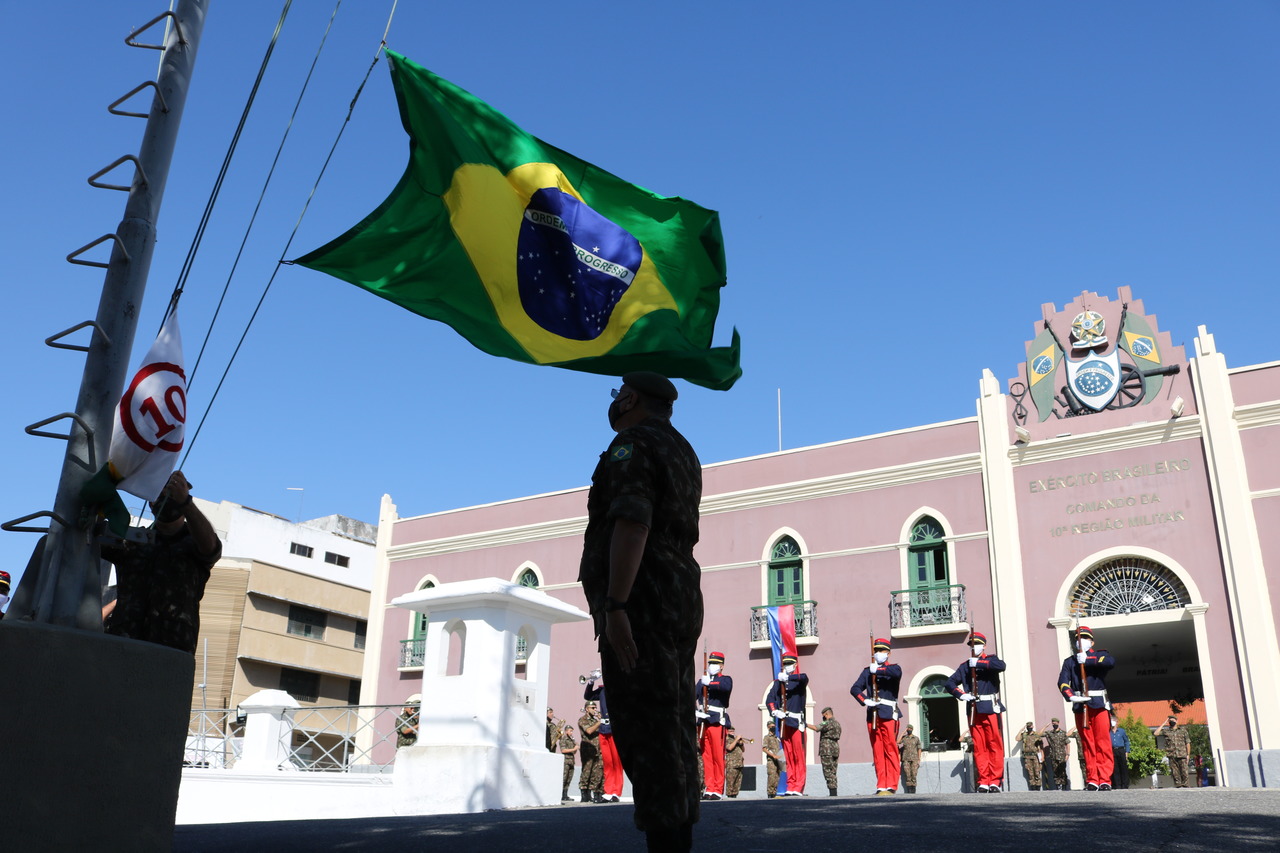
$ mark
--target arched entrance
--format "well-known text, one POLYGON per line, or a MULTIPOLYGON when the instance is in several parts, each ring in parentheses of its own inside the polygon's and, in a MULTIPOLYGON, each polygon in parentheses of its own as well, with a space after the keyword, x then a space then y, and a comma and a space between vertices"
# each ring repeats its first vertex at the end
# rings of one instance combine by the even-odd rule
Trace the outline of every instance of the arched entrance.
POLYGON ((919 706, 919 732, 921 740, 927 747, 945 743, 944 750, 960 750, 960 719, 957 700, 946 690, 947 677, 942 675, 932 675, 921 684, 919 706))
POLYGON ((1190 574, 1173 560, 1151 549, 1132 546, 1099 552, 1080 562, 1064 579, 1057 600, 1060 614, 1049 621, 1057 630, 1060 660, 1071 654, 1069 631, 1080 620, 1092 627, 1097 645, 1114 653, 1117 664, 1107 680, 1108 699, 1114 704, 1174 700, 1180 703, 1203 697, 1212 743, 1217 746, 1223 743, 1212 678, 1201 678, 1208 648, 1205 615, 1210 606, 1204 603, 1190 574))

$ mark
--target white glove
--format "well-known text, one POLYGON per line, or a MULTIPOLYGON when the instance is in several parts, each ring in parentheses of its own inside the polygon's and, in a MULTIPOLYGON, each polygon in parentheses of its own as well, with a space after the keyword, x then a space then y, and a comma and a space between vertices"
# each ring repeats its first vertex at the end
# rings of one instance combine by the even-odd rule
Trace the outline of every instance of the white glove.
POLYGON ((710 714, 702 711, 696 711, 696 715, 697 719, 702 720, 709 719, 710 714))
POLYGON ((1088 652, 1078 652, 1076 656, 1077 661, 1082 664, 1088 661, 1088 652))
POLYGON ((960 697, 961 701, 966 702, 974 702, 976 698, 974 695, 968 692, 963 692, 960 697))
POLYGON ((784 719, 786 716, 786 712, 782 709, 773 709, 772 716, 778 719, 784 719))
POLYGON ((789 679, 786 673, 780 670, 777 674, 777 680, 780 681, 785 682, 789 679))
POLYGON ((1071 697, 1070 701, 1074 704, 1080 704, 1085 703, 1089 701, 1089 697, 1085 696, 1076 695, 1071 697))
POLYGON ((705 674, 700 678, 698 683, 703 685, 708 686, 711 680, 709 675, 705 674))
POLYGON ((872 661, 868 668, 870 673, 874 674, 878 672, 880 665, 872 661))

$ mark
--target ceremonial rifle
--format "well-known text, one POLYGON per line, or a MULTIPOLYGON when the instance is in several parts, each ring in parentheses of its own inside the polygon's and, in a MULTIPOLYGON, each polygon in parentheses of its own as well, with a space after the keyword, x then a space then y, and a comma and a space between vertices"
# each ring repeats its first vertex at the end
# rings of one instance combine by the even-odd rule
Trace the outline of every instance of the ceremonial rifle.
MULTIPOLYGON (((1072 608, 1075 619, 1075 634, 1074 643, 1076 647, 1076 652, 1080 652, 1079 630, 1080 624, 1079 605, 1072 608)), ((1081 689, 1083 694, 1088 697, 1088 690, 1084 663, 1079 661, 1077 657, 1081 689)), ((1089 718, 1087 712, 1087 708, 1081 707, 1081 714, 1082 720, 1081 729, 1089 729, 1089 718)), ((1087 702, 1081 705, 1087 705, 1087 702)))
MULTIPOLYGON (((708 715, 708 685, 705 680, 702 686, 702 712, 708 715)), ((701 744, 707 723, 707 718, 699 718, 697 733, 697 737, 699 745, 701 744)), ((704 639, 703 665, 704 675, 709 681, 708 666, 708 658, 706 641, 704 639)))
POLYGON ((973 697, 973 701, 969 703, 968 716, 968 723, 971 734, 976 716, 976 706, 978 702, 977 679, 976 668, 974 664, 974 657, 972 654, 972 645, 970 645, 971 655, 969 662, 970 668, 970 691, 973 697))
MULTIPOLYGON (((876 671, 871 671, 871 686, 873 705, 872 732, 878 729, 879 714, 878 716, 879 702, 877 676, 876 671)), ((872 663, 876 665, 875 656, 875 645, 873 625, 869 621, 869 643, 871 647, 872 655, 872 663)))

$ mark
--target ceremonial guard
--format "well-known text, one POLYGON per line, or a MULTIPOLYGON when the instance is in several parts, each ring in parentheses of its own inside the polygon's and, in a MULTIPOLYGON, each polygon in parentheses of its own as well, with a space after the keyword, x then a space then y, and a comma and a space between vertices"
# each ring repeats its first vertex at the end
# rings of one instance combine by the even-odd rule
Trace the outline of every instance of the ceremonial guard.
POLYGON ((891 645, 887 639, 877 638, 872 642, 873 660, 861 673, 850 689, 851 696, 867 708, 866 719, 877 783, 876 796, 893 795, 898 787, 900 774, 900 762, 897 742, 898 724, 901 714, 897 703, 902 675, 901 666, 888 662, 891 645))
POLYGON ((1059 673, 1058 686, 1063 696, 1073 707, 1086 765, 1086 790, 1099 790, 1110 791, 1114 759, 1112 754, 1110 734, 1110 705, 1106 690, 1106 678, 1116 662, 1108 651, 1094 648, 1093 634, 1089 628, 1082 626, 1076 630, 1077 653, 1065 659, 1059 673))
POLYGON ((573 777, 575 766, 575 755, 578 751, 578 747, 573 735, 573 725, 566 725, 563 730, 558 742, 558 749, 564 756, 564 763, 562 793, 562 803, 569 801, 568 789, 573 777))
POLYGON ((825 780, 830 796, 837 796, 837 779, 840 750, 839 742, 842 732, 839 722, 834 719, 832 707, 822 709, 822 724, 815 726, 808 723, 807 728, 819 732, 819 755, 825 780))
POLYGON ((987 639, 982 633, 974 631, 969 640, 971 656, 957 668, 947 683, 947 689, 968 707, 969 731, 973 739, 978 793, 998 793, 1002 791, 1004 749, 1000 715, 1004 709, 999 700, 1000 674, 1006 667, 1005 662, 996 656, 986 653, 987 639))
POLYGON ((908 724, 898 743, 902 776, 902 783, 904 791, 909 794, 916 794, 917 774, 921 759, 922 744, 919 738, 914 735, 913 725, 908 724))
POLYGON ((717 800, 723 799, 725 786, 725 727, 729 724, 728 709, 733 685, 732 678, 722 672, 725 657, 723 652, 712 652, 708 658, 707 670, 698 682, 698 707, 697 714, 700 736, 699 748, 702 756, 705 790, 702 799, 717 800))
POLYGON ((776 735, 774 726, 770 726, 762 741, 762 750, 765 762, 767 775, 767 798, 776 798, 781 774, 785 765, 785 760, 780 740, 776 735))
POLYGON ((784 655, 781 660, 783 670, 779 672, 766 698, 766 706, 781 728, 780 740, 785 758, 787 777, 785 796, 803 796, 806 780, 806 761, 803 734, 805 724, 804 711, 807 699, 808 674, 796 672, 798 659, 792 655, 784 655))
POLYGON ((1036 731, 1033 722, 1027 722, 1023 730, 1017 735, 1016 740, 1021 749, 1024 769, 1027 774, 1029 790, 1041 791, 1043 774, 1042 757, 1043 733, 1036 731))
POLYGON ((1045 744, 1045 754, 1049 764, 1053 782, 1053 788, 1059 790, 1070 790, 1070 785, 1067 770, 1067 763, 1070 751, 1070 739, 1066 731, 1060 727, 1060 719, 1055 717, 1051 719, 1051 724, 1043 733, 1045 744))
POLYGON ((602 802, 619 802, 623 786, 623 768, 614 739, 610 722, 605 688, 598 669, 589 676, 584 692, 584 699, 597 703, 600 715, 599 736, 599 750, 603 765, 602 802))
POLYGON ((743 772, 745 746, 746 740, 737 736, 733 727, 729 725, 726 729, 725 773, 725 796, 729 798, 736 798, 740 790, 743 772))
POLYGON ((1163 734, 1165 739, 1164 748, 1175 787, 1180 788, 1188 787, 1189 781, 1188 768, 1191 750, 1189 733, 1186 728, 1180 727, 1175 716, 1170 715, 1166 723, 1153 732, 1157 739, 1163 734))
POLYGON ((597 712, 597 705, 593 702, 588 702, 578 723, 580 736, 579 752, 581 767, 579 782, 582 803, 594 802, 598 803, 603 802, 603 766, 600 754, 599 741, 599 732, 602 722, 597 712))

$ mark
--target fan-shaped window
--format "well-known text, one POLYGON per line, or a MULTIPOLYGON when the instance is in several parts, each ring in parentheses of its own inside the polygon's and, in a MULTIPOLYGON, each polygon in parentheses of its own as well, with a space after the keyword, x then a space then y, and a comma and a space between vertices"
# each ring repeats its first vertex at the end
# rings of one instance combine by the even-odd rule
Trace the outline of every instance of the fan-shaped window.
POLYGON ((803 562, 800 549, 795 540, 788 536, 784 536, 777 541, 772 549, 769 567, 769 606, 776 606, 790 604, 799 604, 804 601, 803 586, 803 562))
MULTIPOLYGON (((424 640, 429 620, 429 615, 425 612, 417 612, 414 616, 413 631, 412 640, 424 640)), ((436 585, 432 580, 427 580, 418 587, 418 590, 424 590, 434 588, 436 585)))
POLYGON ((537 589, 539 585, 538 577, 536 573, 533 569, 525 569, 519 576, 516 583, 521 586, 533 589, 537 589))
POLYGON ((1123 557, 1110 560, 1086 572, 1073 588, 1070 598, 1072 612, 1084 617, 1092 617, 1183 608, 1190 600, 1186 587, 1173 571, 1154 561, 1135 557, 1123 557))

